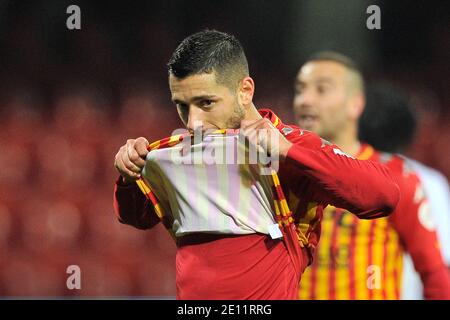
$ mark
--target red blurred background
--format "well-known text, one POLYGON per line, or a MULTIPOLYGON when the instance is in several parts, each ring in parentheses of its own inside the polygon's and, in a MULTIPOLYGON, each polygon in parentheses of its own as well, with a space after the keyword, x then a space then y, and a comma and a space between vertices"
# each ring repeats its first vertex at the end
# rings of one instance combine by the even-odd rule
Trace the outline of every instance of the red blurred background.
MULTIPOLYGON (((82 30, 68 31, 65 26, 67 1, 34 3, 15 1, 3 1, 0 11, 0 296, 138 296, 171 297, 175 296, 175 245, 160 225, 150 232, 119 224, 112 211, 113 187, 117 174, 113 166, 114 156, 126 139, 141 136, 154 140, 167 136, 181 124, 169 99, 165 64, 179 41, 192 32, 208 27, 234 33, 242 42, 247 51, 251 70, 256 82, 256 106, 273 108, 285 122, 292 121, 291 104, 294 75, 306 56, 319 49, 336 49, 353 56, 361 63, 369 81, 390 80, 409 92, 420 115, 417 137, 408 155, 444 172, 450 178, 450 149, 445 146, 450 137, 450 97, 448 88, 450 61, 450 20, 440 17, 446 7, 433 2, 415 7, 378 1, 383 13, 383 30, 373 31, 365 30, 365 3, 350 1, 343 4, 341 14, 350 7, 361 8, 354 16, 361 29, 360 42, 331 36, 313 46, 302 45, 302 41, 316 35, 317 39, 330 30, 318 24, 329 15, 326 4, 317 12, 300 1, 272 2, 197 1, 195 9, 190 2, 172 1, 157 5, 137 1, 134 5, 109 3, 104 5, 79 1, 82 12, 82 30), (68 265, 79 265, 82 273, 81 290, 69 290, 66 286, 68 265)), ((336 18, 337 23, 347 23, 336 18)))

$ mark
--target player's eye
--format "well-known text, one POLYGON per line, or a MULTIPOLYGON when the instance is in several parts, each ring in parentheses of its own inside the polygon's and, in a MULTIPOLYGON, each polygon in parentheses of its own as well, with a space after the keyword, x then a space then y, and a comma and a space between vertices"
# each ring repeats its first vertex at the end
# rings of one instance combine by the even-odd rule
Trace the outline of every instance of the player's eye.
POLYGON ((329 86, 323 85, 319 85, 317 88, 317 92, 321 95, 328 93, 329 89, 330 89, 329 86))
POLYGON ((213 106, 215 102, 215 101, 208 99, 204 99, 206 100, 202 100, 199 102, 199 106, 203 108, 207 108, 213 106))

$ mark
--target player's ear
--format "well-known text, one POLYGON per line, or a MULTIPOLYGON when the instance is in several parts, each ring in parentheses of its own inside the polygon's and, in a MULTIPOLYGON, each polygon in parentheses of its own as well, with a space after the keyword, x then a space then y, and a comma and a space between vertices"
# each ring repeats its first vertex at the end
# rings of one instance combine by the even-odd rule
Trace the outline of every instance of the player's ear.
POLYGON ((350 109, 351 116, 353 119, 357 119, 360 117, 364 110, 365 104, 365 95, 362 93, 358 94, 355 94, 352 99, 351 110, 350 109))
POLYGON ((246 106, 251 104, 252 103, 255 87, 254 80, 250 77, 244 77, 240 82, 238 88, 238 101, 240 105, 246 106))

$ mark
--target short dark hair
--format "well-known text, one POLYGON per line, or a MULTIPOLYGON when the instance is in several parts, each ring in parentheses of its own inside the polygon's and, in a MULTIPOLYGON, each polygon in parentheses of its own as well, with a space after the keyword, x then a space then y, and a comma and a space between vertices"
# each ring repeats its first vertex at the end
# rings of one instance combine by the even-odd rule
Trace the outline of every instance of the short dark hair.
POLYGON ((359 121, 359 136, 361 141, 369 143, 375 148, 381 151, 396 153, 404 151, 410 145, 413 140, 416 127, 416 117, 406 95, 398 89, 392 86, 385 84, 376 84, 368 88, 366 95, 366 105, 363 113, 359 121))
POLYGON ((183 40, 176 49, 168 63, 168 68, 169 74, 181 79, 194 74, 209 73, 215 72, 217 82, 236 86, 241 79, 249 75, 248 63, 242 46, 238 40, 232 35, 214 30, 204 30, 188 37, 183 40))
POLYGON ((357 78, 358 84, 361 88, 361 91, 364 92, 365 90, 364 78, 361 69, 357 63, 351 58, 341 53, 334 51, 321 51, 316 53, 315 53, 308 58, 306 62, 317 61, 330 61, 335 62, 342 65, 355 74, 357 78))

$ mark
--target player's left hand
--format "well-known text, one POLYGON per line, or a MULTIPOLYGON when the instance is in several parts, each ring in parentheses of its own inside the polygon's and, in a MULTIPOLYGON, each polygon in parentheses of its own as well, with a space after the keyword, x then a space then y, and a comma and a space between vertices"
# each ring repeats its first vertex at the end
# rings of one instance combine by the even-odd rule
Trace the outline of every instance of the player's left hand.
POLYGON ((292 143, 288 141, 280 131, 276 129, 270 120, 265 118, 254 121, 242 121, 241 126, 240 133, 246 137, 256 148, 261 147, 272 157, 276 157, 278 156, 281 161, 285 159, 289 150, 292 145, 292 143))

